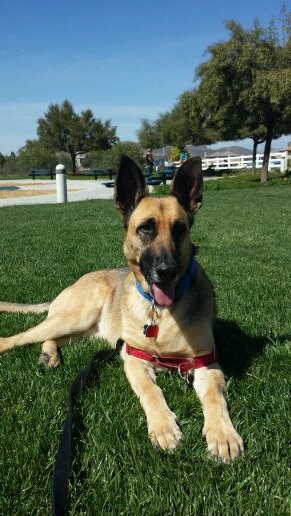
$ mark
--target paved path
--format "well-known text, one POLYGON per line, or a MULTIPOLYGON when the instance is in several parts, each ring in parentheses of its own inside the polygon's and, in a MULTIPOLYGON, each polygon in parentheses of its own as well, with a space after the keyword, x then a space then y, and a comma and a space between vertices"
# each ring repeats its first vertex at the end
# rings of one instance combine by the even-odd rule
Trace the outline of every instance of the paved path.
MULTIPOLYGON (((24 195, 6 198, 0 198, 0 207, 19 205, 44 204, 53 204, 57 203, 56 192, 56 180, 37 180, 25 179, 23 180, 0 180, 0 187, 11 186, 15 186, 19 190, 23 191, 24 195), (32 195, 26 195, 25 196, 25 191, 33 191, 39 193, 32 195), (48 190, 54 193, 45 194, 41 194, 41 190, 48 191, 48 190)), ((102 185, 102 181, 88 180, 72 180, 68 179, 67 182, 68 198, 68 202, 81 201, 95 199, 113 199, 114 193, 114 188, 108 188, 102 185)), ((219 179, 215 177, 216 178, 203 178, 206 180, 219 179)), ((153 186, 149 186, 149 192, 153 190, 153 186)), ((11 191, 9 195, 13 195, 11 191)), ((169 184, 171 181, 167 181, 169 184)))
MULTIPOLYGON (((43 204, 50 204, 57 203, 56 193, 45 194, 41 194, 41 190, 51 190, 56 191, 56 184, 55 180, 35 180, 35 185, 33 180, 10 180, 0 181, 0 187, 11 186, 15 186, 24 192, 28 190, 38 191, 39 195, 24 196, 4 198, 0 198, 0 207, 16 205, 43 204)), ((89 180, 67 180, 68 198, 69 202, 79 201, 93 199, 112 199, 114 194, 114 188, 108 188, 101 184, 101 181, 89 180)))

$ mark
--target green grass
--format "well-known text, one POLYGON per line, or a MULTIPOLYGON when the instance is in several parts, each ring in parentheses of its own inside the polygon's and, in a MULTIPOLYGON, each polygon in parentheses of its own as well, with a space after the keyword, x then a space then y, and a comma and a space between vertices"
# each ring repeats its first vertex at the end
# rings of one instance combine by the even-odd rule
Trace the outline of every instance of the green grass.
POLYGON ((277 172, 269 173, 269 179, 267 183, 262 184, 261 181, 260 176, 258 173, 254 175, 248 174, 239 174, 234 176, 230 176, 226 175, 218 180, 213 180, 205 182, 205 187, 206 191, 213 190, 240 189, 256 188, 265 187, 263 188, 274 186, 291 184, 291 179, 290 177, 277 172))
MULTIPOLYGON (((260 178, 259 172, 254 175, 246 173, 236 172, 236 175, 225 175, 224 177, 216 178, 209 180, 204 180, 204 190, 207 191, 233 190, 242 189, 265 188, 275 186, 291 185, 291 178, 289 173, 285 175, 277 172, 269 173, 269 179, 267 183, 262 184, 260 178)), ((155 187, 155 192, 160 195, 166 195, 171 187, 168 185, 160 185, 155 187)))
MULTIPOLYGON (((290 264, 290 186, 274 188, 205 192, 203 209, 198 213, 192 237, 200 247, 198 258, 207 271, 215 286, 219 309, 216 337, 221 361, 227 377, 227 399, 233 421, 246 443, 246 454, 230 466, 209 460, 201 433, 203 421, 200 404, 192 390, 185 390, 182 378, 166 373, 159 375, 159 383, 172 410, 176 412, 185 436, 184 444, 172 455, 154 450, 148 440, 144 415, 124 376, 121 363, 117 361, 104 366, 99 386, 86 387, 79 403, 79 411, 83 418, 70 491, 71 515, 223 515, 285 515, 290 514, 290 376, 291 305, 290 300, 291 269, 290 264)), ((38 364, 38 346, 25 347, 0 355, 1 416, 0 515, 47 515, 50 511, 50 484, 55 455, 66 412, 66 402, 69 385, 97 348, 105 343, 82 339, 63 350, 64 365, 55 371, 45 371, 38 364)), ((92 270, 123 265, 122 247, 123 231, 111 201, 91 201, 66 205, 10 207, 0 209, 0 290, 2 300, 33 302, 49 300, 84 273, 92 270)), ((40 321, 42 316, 0 314, 0 335, 11 335, 40 321)))

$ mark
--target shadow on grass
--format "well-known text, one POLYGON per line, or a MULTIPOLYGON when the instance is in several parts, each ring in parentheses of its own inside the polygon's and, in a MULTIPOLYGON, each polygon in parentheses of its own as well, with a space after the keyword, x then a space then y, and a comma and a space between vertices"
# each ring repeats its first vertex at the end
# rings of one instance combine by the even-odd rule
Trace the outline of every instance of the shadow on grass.
POLYGON ((270 344, 270 340, 266 336, 256 337, 250 335, 244 332, 235 322, 226 320, 218 319, 214 327, 214 333, 218 357, 218 361, 227 376, 232 376, 236 378, 241 378, 250 367, 253 361, 258 357, 262 355, 263 351, 267 344, 270 344))
MULTIPOLYGON (((82 434, 86 431, 82 414, 82 400, 78 400, 83 386, 89 387, 94 382, 95 388, 99 386, 101 371, 105 365, 116 361, 118 354, 116 350, 103 349, 94 355, 91 362, 83 369, 70 388, 68 404, 68 413, 61 439, 56 461, 53 481, 52 506, 61 504, 61 514, 71 503, 68 483, 70 475, 74 482, 83 482, 86 476, 81 459, 83 447, 82 434), (71 461, 74 456, 73 466, 71 472, 71 461)), ((214 328, 214 332, 219 362, 227 376, 231 376, 238 379, 243 377, 255 359, 263 354, 265 346, 271 342, 266 336, 255 337, 246 333, 233 321, 218 319, 214 328)))

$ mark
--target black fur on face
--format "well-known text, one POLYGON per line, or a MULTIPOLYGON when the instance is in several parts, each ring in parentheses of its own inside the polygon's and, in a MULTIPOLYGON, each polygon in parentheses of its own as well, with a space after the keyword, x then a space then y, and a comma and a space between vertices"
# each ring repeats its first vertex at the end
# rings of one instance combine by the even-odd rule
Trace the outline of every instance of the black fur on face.
POLYGON ((180 265, 179 258, 176 252, 171 252, 167 249, 162 249, 158 254, 154 253, 152 249, 149 247, 142 253, 139 264, 140 269, 144 277, 149 285, 152 285, 154 283, 161 283, 174 282, 177 278, 179 274, 180 269, 180 265))

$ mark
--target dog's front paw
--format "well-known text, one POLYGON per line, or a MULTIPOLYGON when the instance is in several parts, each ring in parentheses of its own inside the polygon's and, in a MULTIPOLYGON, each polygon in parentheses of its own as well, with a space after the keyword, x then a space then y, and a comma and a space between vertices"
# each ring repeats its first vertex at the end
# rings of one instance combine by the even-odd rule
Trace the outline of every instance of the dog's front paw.
POLYGON ((45 352, 42 352, 39 357, 39 363, 45 367, 48 368, 57 368, 60 364, 60 356, 58 352, 51 353, 49 354, 45 352))
POLYGON ((243 442, 241 438, 234 428, 231 423, 222 422, 219 427, 215 428, 208 428, 204 427, 203 434, 206 439, 209 453, 212 458, 221 459, 224 463, 230 462, 237 458, 240 454, 244 452, 244 447, 243 442))
POLYGON ((175 415, 171 413, 171 415, 160 415, 149 422, 148 425, 149 436, 153 446, 158 447, 164 450, 173 450, 177 447, 180 442, 182 438, 182 433, 175 419, 175 415))

